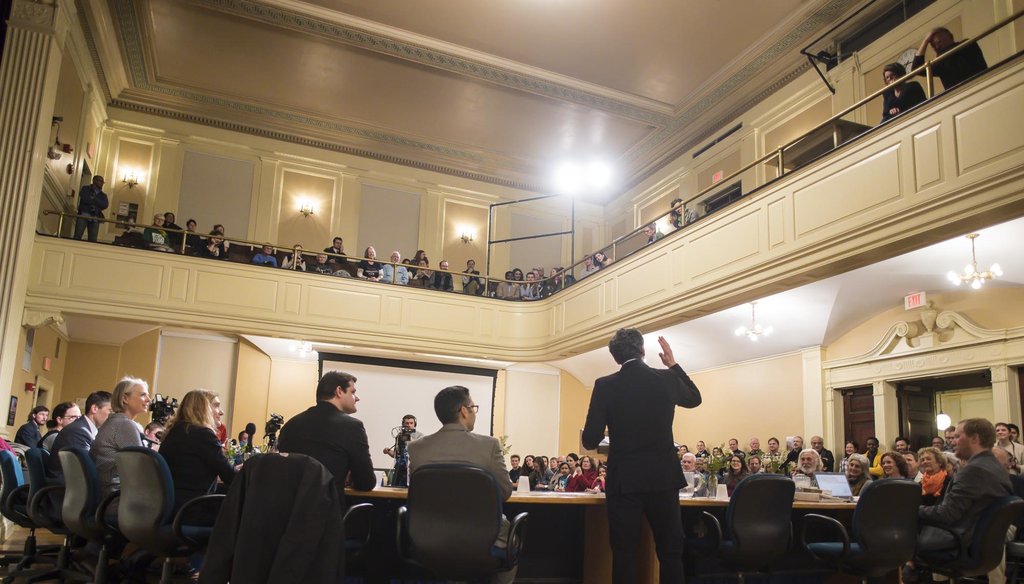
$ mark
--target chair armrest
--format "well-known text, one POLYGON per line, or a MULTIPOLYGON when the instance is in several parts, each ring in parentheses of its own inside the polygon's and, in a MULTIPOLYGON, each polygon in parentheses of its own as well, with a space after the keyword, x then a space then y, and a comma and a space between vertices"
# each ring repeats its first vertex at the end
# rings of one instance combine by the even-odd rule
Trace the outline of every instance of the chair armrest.
POLYGON ((346 540, 350 538, 352 533, 356 532, 360 534, 360 545, 365 545, 368 541, 370 537, 372 529, 372 520, 371 513, 374 505, 370 503, 360 503, 349 508, 344 515, 343 520, 344 531, 346 540))
POLYGON ((409 553, 408 522, 408 511, 407 507, 403 505, 398 510, 397 516, 396 545, 399 556, 402 560, 407 562, 411 561, 411 554, 409 553))
POLYGON ((98 524, 103 527, 104 531, 109 535, 120 535, 119 526, 110 524, 106 520, 106 513, 109 507, 115 500, 119 498, 120 494, 119 490, 115 490, 103 498, 97 507, 95 519, 98 524))
POLYGON ((213 494, 209 495, 204 495, 191 500, 184 504, 175 516, 172 527, 175 537, 182 541, 187 542, 193 545, 199 545, 201 544, 187 537, 183 533, 183 529, 186 525, 185 520, 188 511, 192 508, 208 502, 218 501, 217 509, 227 496, 222 494, 213 494))
POLYGON ((522 549, 528 524, 529 515, 528 512, 522 512, 515 516, 510 527, 507 546, 507 556, 504 564, 510 569, 518 564, 519 559, 522 549))
POLYGON ((66 490, 64 485, 48 485, 38 490, 29 502, 27 510, 30 519, 39 527, 55 527, 60 523, 52 521, 41 514, 41 508, 42 502, 48 498, 50 494, 58 492, 62 493, 66 490))
POLYGON ((806 540, 806 531, 809 524, 815 523, 830 527, 839 534, 842 539, 843 549, 838 559, 839 563, 848 555, 850 547, 850 541, 848 533, 844 526, 837 520, 831 517, 818 514, 807 514, 801 519, 799 529, 799 539, 801 547, 817 561, 824 562, 825 560, 814 553, 809 547, 806 540))
POLYGON ((30 519, 27 515, 28 499, 27 494, 30 488, 29 484, 23 484, 13 489, 8 495, 6 499, 2 502, 3 506, 3 515, 22 515, 15 510, 14 505, 19 498, 24 498, 26 510, 23 516, 26 521, 30 519))
POLYGON ((692 545, 697 549, 705 553, 714 553, 720 548, 723 537, 721 525, 717 517, 707 511, 703 511, 698 517, 701 524, 706 527, 704 534, 697 538, 693 539, 687 540, 687 545, 692 545))

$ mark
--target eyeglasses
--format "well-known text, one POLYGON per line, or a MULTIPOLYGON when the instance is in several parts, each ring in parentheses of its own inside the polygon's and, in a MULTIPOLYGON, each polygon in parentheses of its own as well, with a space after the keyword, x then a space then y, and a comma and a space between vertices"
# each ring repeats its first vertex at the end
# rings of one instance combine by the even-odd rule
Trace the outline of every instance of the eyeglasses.
POLYGON ((480 405, 464 405, 463 407, 467 408, 468 409, 474 413, 478 413, 480 405))

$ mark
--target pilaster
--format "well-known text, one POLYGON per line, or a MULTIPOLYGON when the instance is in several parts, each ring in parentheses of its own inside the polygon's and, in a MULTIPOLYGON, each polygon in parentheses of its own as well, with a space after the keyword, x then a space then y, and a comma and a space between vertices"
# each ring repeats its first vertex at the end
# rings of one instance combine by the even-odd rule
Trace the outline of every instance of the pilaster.
POLYGON ((1020 425, 1021 421, 1019 377, 1013 368, 1005 364, 1001 364, 990 367, 993 404, 993 412, 995 421, 1008 421, 1020 425))
POLYGON ((58 6, 20 0, 14 0, 8 26, 6 42, 0 67, 0 169, 0 210, 0 258, 0 314, 0 403, 6 403, 11 390, 21 327, 37 215, 39 211, 45 168, 45 152, 50 130, 62 56, 61 47, 68 28, 67 18, 58 6))
POLYGON ((899 434, 898 407, 895 384, 887 381, 873 381, 873 389, 875 424, 875 431, 881 445, 889 445, 899 434))

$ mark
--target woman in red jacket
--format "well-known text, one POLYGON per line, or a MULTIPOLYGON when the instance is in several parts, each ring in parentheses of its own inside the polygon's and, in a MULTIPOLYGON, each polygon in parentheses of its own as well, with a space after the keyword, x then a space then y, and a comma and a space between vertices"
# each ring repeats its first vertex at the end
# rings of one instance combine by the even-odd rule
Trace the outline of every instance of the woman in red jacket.
POLYGON ((579 470, 581 471, 570 478, 566 490, 568 492, 582 492, 594 489, 598 478, 598 471, 593 459, 589 456, 584 456, 580 459, 579 470))

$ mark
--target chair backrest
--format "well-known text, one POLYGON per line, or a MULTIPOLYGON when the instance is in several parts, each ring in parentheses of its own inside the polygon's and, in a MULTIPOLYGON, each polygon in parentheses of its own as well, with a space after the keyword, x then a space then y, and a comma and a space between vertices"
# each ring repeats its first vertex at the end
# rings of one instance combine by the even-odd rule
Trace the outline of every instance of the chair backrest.
POLYGON ((129 540, 145 549, 161 549, 167 540, 159 535, 161 527, 171 524, 174 492, 173 481, 167 464, 157 452, 143 447, 128 447, 117 452, 115 456, 121 487, 118 505, 118 528, 129 540))
POLYGON ((97 470, 94 463, 86 450, 76 448, 70 448, 58 452, 65 482, 65 488, 62 507, 62 516, 65 526, 75 534, 88 539, 93 539, 103 535, 102 526, 96 521, 95 514, 100 501, 97 470))
POLYGON ((29 497, 31 498, 37 491, 47 485, 48 481, 45 470, 49 462, 50 453, 42 448, 35 447, 28 449, 25 453, 25 457, 29 475, 28 480, 30 487, 29 497))
POLYGON ((882 479, 869 482, 862 490, 852 518, 851 541, 859 543, 875 564, 897 566, 912 559, 916 547, 918 532, 918 511, 921 501, 921 486, 913 481, 904 479, 882 479))
MULTIPOLYGON (((0 512, 5 517, 23 526, 27 524, 27 517, 15 512, 13 508, 14 502, 11 498, 11 494, 19 487, 25 484, 20 462, 12 451, 0 451, 0 476, 2 476, 2 489, 0 489, 0 512)), ((27 503, 23 499, 22 504, 27 503)))
POLYGON ((499 560, 491 552, 500 531, 503 499, 497 482, 489 472, 476 466, 452 463, 440 463, 420 466, 411 477, 407 502, 408 512, 408 534, 411 545, 411 555, 414 561, 446 579, 466 580, 496 571, 499 560))
POLYGON ((958 573, 963 576, 976 576, 985 574, 996 567, 1002 561, 1006 535, 1010 525, 1024 512, 1024 500, 1012 494, 999 498, 989 504, 979 516, 967 550, 967 556, 959 564, 958 573))
POLYGON ((789 548, 792 533, 791 520, 795 489, 795 482, 783 475, 769 474, 755 474, 742 479, 736 486, 726 512, 725 537, 733 539, 736 549, 730 560, 746 570, 757 570, 767 567, 772 561, 782 557, 789 548))

